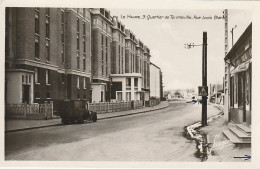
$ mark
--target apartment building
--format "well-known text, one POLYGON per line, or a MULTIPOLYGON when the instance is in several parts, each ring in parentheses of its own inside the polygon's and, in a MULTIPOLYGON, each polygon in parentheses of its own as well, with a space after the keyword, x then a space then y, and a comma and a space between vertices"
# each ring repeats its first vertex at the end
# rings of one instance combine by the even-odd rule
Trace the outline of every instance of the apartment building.
POLYGON ((6 74, 5 79, 6 95, 5 99, 6 103, 41 103, 45 101, 54 101, 54 108, 56 103, 60 100, 70 99, 73 100, 90 100, 90 73, 91 69, 90 58, 91 33, 90 12, 88 9, 38 8, 6 8, 6 39, 5 66, 6 74))
POLYGON ((103 8, 6 8, 6 47, 5 62, 6 71, 5 82, 5 99, 6 103, 42 103, 46 101, 54 101, 54 109, 60 100, 84 100, 88 102, 122 101, 141 100, 148 101, 150 96, 150 49, 144 45, 142 41, 137 39, 134 33, 130 30, 125 28, 125 25, 115 17, 111 17, 110 11, 103 8))
POLYGON ((101 8, 92 8, 91 11, 92 29, 91 33, 92 37, 92 59, 91 61, 92 65, 92 70, 91 68, 92 73, 91 92, 93 102, 102 102, 110 100, 110 91, 111 81, 110 77, 111 71, 111 56, 112 50, 111 52, 112 40, 112 30, 111 26, 113 25, 112 16, 111 18, 110 13, 107 9, 101 8))
POLYGON ((141 90, 142 77, 140 73, 136 73, 135 68, 135 45, 137 44, 136 40, 134 36, 130 31, 131 30, 126 30, 124 25, 115 17, 113 17, 113 24, 112 28, 113 32, 112 59, 112 70, 111 77, 112 81, 111 92, 111 99, 115 101, 123 101, 140 100, 141 98, 142 88, 141 90))

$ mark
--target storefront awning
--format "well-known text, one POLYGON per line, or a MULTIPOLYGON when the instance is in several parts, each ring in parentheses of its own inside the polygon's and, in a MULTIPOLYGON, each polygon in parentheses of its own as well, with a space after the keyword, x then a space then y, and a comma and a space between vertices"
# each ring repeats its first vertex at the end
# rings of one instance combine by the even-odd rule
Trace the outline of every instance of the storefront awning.
POLYGON ((250 62, 251 64, 251 59, 239 65, 233 70, 231 70, 231 74, 234 74, 239 72, 246 71, 249 67, 250 62))

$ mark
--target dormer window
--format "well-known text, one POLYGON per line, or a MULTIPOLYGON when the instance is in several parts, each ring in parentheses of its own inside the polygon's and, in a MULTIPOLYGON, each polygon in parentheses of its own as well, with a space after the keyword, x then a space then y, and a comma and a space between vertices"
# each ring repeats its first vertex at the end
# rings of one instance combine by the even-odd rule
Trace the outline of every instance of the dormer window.
POLYGON ((104 8, 100 8, 100 13, 105 16, 105 12, 104 8))

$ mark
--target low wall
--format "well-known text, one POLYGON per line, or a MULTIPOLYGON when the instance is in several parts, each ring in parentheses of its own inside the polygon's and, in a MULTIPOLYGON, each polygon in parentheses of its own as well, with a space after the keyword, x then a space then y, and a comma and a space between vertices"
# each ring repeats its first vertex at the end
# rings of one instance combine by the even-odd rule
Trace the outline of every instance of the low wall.
POLYGON ((89 103, 87 104, 87 108, 89 111, 93 111, 99 113, 115 112, 120 111, 124 111, 134 109, 138 109, 143 107, 143 101, 131 101, 127 102, 107 102, 93 103, 89 103))
POLYGON ((45 102, 44 104, 32 103, 34 104, 27 104, 23 103, 19 104, 6 104, 5 107, 5 118, 10 119, 27 119, 34 120, 51 119, 53 116, 53 104, 52 102, 50 103, 45 102))

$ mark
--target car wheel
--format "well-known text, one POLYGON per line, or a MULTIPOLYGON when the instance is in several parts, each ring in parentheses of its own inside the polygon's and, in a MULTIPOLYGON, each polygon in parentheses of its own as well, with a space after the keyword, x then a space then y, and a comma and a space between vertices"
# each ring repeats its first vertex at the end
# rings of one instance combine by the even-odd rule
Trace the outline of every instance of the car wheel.
POLYGON ((97 121, 97 114, 95 112, 91 112, 92 121, 95 122, 97 121))
POLYGON ((83 118, 81 114, 77 121, 78 124, 83 124, 84 123, 84 119, 83 118))

